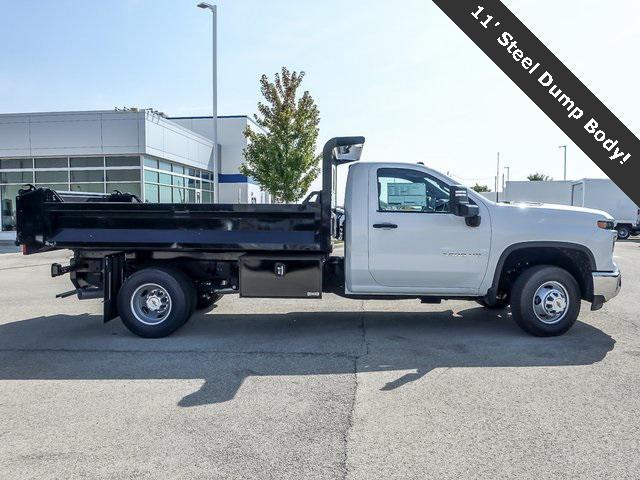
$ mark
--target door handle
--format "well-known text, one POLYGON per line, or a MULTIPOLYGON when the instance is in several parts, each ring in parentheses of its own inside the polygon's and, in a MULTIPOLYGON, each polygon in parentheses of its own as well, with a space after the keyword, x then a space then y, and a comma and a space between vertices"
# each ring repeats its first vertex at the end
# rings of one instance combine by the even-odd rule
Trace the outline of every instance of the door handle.
POLYGON ((398 228, 398 225, 391 223, 382 223, 378 224, 373 224, 373 228, 380 229, 394 229, 398 228))

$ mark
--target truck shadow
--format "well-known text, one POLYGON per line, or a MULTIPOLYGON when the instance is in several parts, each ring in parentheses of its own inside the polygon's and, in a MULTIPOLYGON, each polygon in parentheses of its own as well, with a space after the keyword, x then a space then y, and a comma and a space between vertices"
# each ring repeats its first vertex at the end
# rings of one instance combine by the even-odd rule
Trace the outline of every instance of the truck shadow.
POLYGON ((172 337, 156 340, 139 339, 126 332, 118 320, 105 327, 100 316, 87 314, 74 316, 60 315, 41 317, 0 325, 0 380, 170 380, 177 379, 204 380, 199 389, 182 397, 177 404, 184 407, 214 404, 233 400, 246 378, 268 376, 350 375, 369 372, 397 372, 397 379, 380 382, 380 392, 387 392, 417 380, 437 368, 550 367, 590 365, 600 361, 613 349, 615 342, 609 335, 586 323, 578 322, 565 336, 552 338, 534 338, 522 333, 505 312, 497 313, 481 308, 471 308, 460 312, 300 312, 281 314, 227 314, 199 315, 172 337))

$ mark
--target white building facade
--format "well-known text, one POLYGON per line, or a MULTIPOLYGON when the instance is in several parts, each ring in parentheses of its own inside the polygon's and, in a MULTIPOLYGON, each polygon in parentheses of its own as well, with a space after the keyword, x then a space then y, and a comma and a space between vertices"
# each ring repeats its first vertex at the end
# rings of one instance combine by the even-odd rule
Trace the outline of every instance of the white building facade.
POLYGON ((219 178, 214 178, 212 135, 205 129, 206 119, 192 119, 191 124, 195 129, 191 129, 185 119, 170 120, 149 110, 54 112, 48 113, 0 114, 0 239, 15 239, 15 198, 20 188, 27 184, 63 191, 109 193, 115 190, 136 194, 142 201, 168 203, 215 203, 217 194, 219 203, 265 203, 269 198, 261 194, 260 188, 238 172, 246 142, 242 133, 248 121, 247 117, 222 117, 219 122, 219 178))

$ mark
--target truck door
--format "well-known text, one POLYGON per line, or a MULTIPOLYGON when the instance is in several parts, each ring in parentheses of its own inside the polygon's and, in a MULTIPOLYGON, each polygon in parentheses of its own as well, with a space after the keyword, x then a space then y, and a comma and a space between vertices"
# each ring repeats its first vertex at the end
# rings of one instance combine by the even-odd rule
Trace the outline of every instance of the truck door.
POLYGON ((422 170, 407 168, 371 168, 369 183, 369 269, 373 278, 379 285, 404 288, 426 293, 452 293, 475 294, 484 277, 488 261, 491 230, 488 212, 484 205, 480 205, 482 220, 479 227, 467 227, 464 218, 455 216, 449 212, 449 185, 422 170))

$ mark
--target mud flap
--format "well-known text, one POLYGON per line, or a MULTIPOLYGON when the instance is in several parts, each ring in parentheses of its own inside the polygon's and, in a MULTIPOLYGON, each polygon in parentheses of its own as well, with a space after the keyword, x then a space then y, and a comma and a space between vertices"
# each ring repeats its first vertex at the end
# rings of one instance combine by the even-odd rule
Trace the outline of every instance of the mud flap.
POLYGON ((109 255, 104 258, 103 271, 104 289, 103 319, 105 323, 117 317, 118 316, 117 299, 119 291, 123 283, 124 279, 125 253, 109 255))

